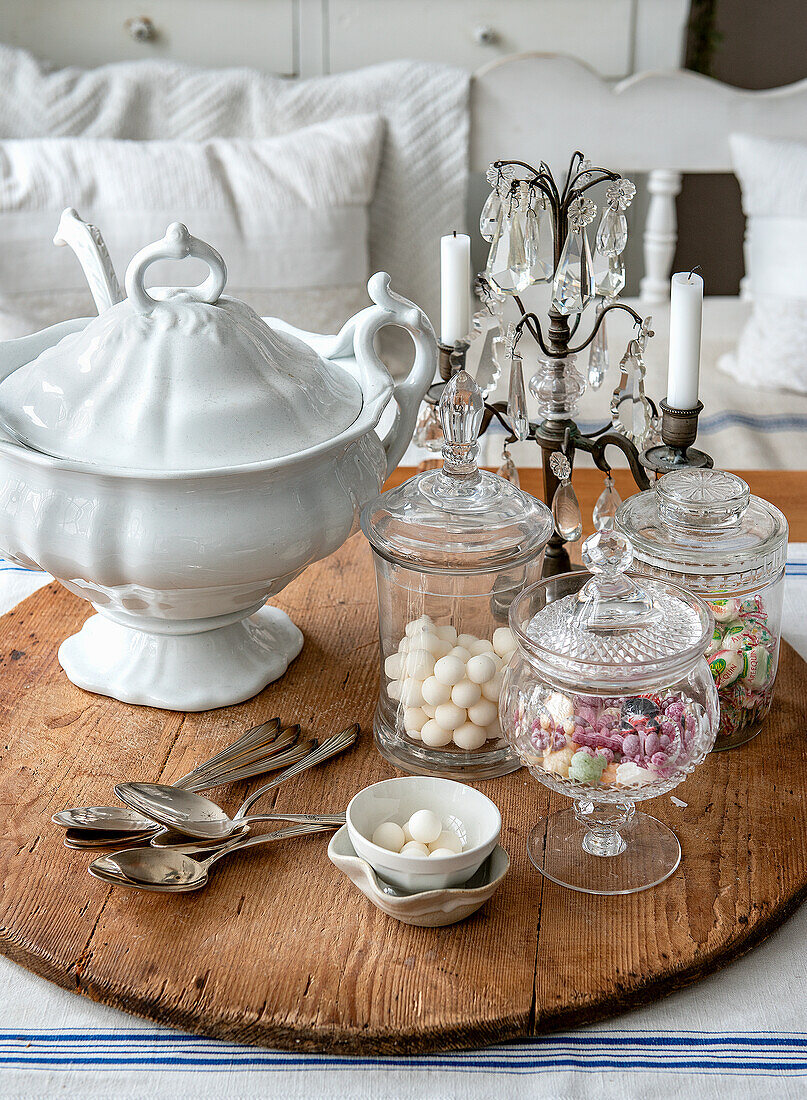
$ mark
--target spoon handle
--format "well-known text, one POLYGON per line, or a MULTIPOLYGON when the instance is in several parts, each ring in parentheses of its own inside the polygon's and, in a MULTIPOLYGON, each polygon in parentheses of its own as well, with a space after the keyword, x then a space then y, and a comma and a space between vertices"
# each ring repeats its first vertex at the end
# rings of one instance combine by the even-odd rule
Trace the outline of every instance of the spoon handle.
POLYGON ((311 825, 301 824, 288 828, 254 837, 237 839, 222 847, 207 858, 199 861, 201 865, 207 868, 227 854, 236 851, 266 843, 317 833, 332 831, 337 825, 311 825))
POLYGON ((262 750, 235 761, 232 765, 222 767, 204 776, 200 781, 185 788, 193 793, 236 781, 269 771, 277 771, 291 765, 306 756, 317 743, 313 741, 305 741, 288 747, 281 751, 262 750))
POLYGON ((361 729, 357 722, 342 731, 325 739, 318 747, 298 762, 293 764, 247 798, 234 816, 233 820, 239 821, 245 817, 250 809, 258 799, 287 780, 320 763, 336 755, 354 743, 361 729))
POLYGON ((344 813, 338 814, 322 814, 269 813, 252 815, 240 820, 246 824, 250 824, 261 821, 282 821, 312 824, 340 826, 345 824, 346 818, 344 813))
POLYGON ((215 753, 212 757, 198 765, 190 772, 176 781, 173 785, 185 789, 189 789, 189 784, 196 782, 211 772, 235 759, 244 753, 253 751, 262 746, 269 746, 276 743, 281 736, 281 724, 279 718, 275 718, 246 730, 234 743, 215 753))

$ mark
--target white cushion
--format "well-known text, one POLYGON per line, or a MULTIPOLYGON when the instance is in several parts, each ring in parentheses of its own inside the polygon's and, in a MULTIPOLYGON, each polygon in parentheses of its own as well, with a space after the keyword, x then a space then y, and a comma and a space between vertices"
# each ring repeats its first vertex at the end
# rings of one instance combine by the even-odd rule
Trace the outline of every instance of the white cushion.
MULTIPOLYGON (((170 221, 185 221, 194 235, 210 242, 223 255, 228 267, 227 293, 242 298, 261 313, 279 316, 312 330, 334 329, 366 302, 365 284, 368 274, 368 208, 373 195, 384 125, 377 115, 361 115, 315 124, 278 137, 252 140, 214 139, 205 142, 101 140, 70 138, 2 141, 0 154, 0 337, 10 338, 69 317, 95 312, 80 268, 71 250, 52 245, 61 212, 68 205, 101 229, 121 283, 128 261, 143 245, 161 237, 170 221)), ((205 275, 198 261, 153 265, 151 283, 190 285, 205 275)))
POLYGON ((742 189, 743 209, 747 219, 745 254, 747 281, 752 301, 751 315, 740 336, 736 351, 719 359, 720 369, 735 375, 743 385, 807 392, 807 144, 734 133, 730 139, 734 168, 742 189))

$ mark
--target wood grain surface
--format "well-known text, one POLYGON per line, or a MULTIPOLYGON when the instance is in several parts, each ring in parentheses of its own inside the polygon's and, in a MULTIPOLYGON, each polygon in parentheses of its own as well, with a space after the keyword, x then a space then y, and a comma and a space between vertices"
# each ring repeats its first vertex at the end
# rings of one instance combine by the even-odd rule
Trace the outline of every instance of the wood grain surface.
MULTIPOLYGON (((90 854, 67 850, 49 815, 65 806, 108 802, 121 778, 172 781, 253 722, 277 714, 321 735, 360 720, 363 737, 347 754, 280 787, 272 804, 285 811, 341 811, 357 789, 395 773, 372 748, 371 721, 378 685, 375 594, 369 548, 355 535, 336 555, 310 569, 277 598, 306 634, 304 650, 283 679, 246 704, 194 716, 130 706, 84 692, 68 682, 56 661, 57 642, 80 626, 90 608, 54 583, 0 618, 0 796, 4 825, 0 846, 0 952, 69 990, 174 1027, 226 1039, 292 1049, 380 1053, 429 1051, 490 1043, 602 1018, 684 986, 755 946, 789 915, 807 893, 807 740, 807 668, 788 646, 783 651, 776 703, 761 736, 737 751, 712 755, 676 792, 688 805, 679 809, 666 796, 649 803, 649 810, 676 830, 684 849, 681 869, 662 886, 630 897, 596 899, 544 882, 528 861, 523 838, 538 818, 563 803, 523 771, 478 785, 502 808, 504 844, 513 866, 501 889, 478 914, 458 926, 428 930, 403 925, 378 912, 326 859, 327 835, 300 839, 233 857, 213 873, 209 887, 195 895, 169 896, 109 887, 87 875, 90 854)), ((212 793, 233 809, 260 779, 212 793)))

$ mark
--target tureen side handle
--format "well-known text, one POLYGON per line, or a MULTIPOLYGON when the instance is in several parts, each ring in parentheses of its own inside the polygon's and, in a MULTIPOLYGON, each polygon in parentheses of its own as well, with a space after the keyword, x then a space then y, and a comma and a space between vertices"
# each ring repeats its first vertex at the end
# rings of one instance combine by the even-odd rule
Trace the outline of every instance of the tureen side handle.
POLYGON ((425 313, 416 305, 389 289, 390 277, 386 272, 378 272, 368 281, 368 291, 377 308, 367 308, 355 318, 354 349, 359 365, 367 364, 376 369, 387 370, 375 351, 374 338, 379 330, 388 325, 395 325, 408 331, 416 348, 414 362, 406 379, 395 385, 392 395, 398 407, 392 426, 381 441, 387 456, 387 474, 396 468, 412 438, 418 410, 428 388, 433 383, 437 362, 437 343, 431 323, 425 313))

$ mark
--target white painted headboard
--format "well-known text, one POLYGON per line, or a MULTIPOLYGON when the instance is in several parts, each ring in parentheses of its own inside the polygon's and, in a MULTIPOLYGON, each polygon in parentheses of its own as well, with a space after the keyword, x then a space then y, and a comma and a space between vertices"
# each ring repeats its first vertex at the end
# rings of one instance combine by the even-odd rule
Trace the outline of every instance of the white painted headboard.
POLYGON ((680 190, 682 173, 730 172, 732 168, 728 139, 735 132, 807 140, 807 80, 779 89, 748 92, 684 70, 641 73, 616 84, 608 83, 586 65, 570 57, 536 53, 511 56, 482 69, 474 76, 471 94, 471 172, 482 172, 497 158, 518 158, 534 164, 542 159, 561 172, 574 148, 583 150, 593 161, 627 172, 647 173, 650 202, 644 233, 644 276, 641 281, 641 296, 649 302, 660 302, 669 296, 669 280, 677 236, 675 199, 680 190))

